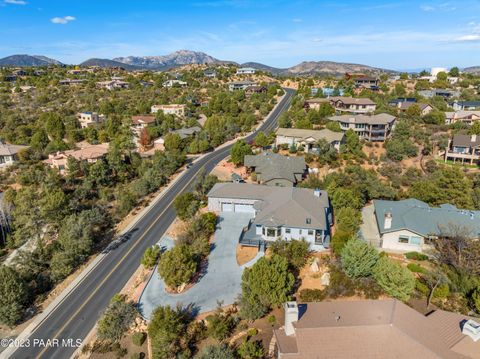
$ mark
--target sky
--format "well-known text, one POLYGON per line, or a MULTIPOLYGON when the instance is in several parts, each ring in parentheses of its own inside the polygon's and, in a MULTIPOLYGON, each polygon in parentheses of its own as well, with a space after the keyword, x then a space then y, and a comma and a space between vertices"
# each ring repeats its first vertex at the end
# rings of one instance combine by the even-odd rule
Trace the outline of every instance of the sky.
POLYGON ((67 1, 63 0, 0 0, 0 57, 16 54, 46 55, 68 64, 79 63, 89 58, 112 58, 122 56, 148 56, 163 55, 182 49, 201 51, 222 60, 242 62, 254 61, 277 67, 289 67, 304 61, 332 61, 358 63, 398 70, 418 69, 439 66, 443 67, 480 65, 480 0, 438 1, 406 0, 402 1, 290 0, 100 0, 67 1))

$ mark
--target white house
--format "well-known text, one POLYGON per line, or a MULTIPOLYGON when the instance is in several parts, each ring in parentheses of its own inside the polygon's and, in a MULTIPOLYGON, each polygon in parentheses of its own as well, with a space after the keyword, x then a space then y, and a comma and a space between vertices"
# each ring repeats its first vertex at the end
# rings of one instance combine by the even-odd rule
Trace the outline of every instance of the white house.
POLYGON ((184 117, 185 115, 186 105, 184 104, 170 104, 168 105, 155 105, 151 106, 151 113, 156 113, 160 111, 167 115, 170 114, 170 115, 174 115, 180 117, 184 117))
POLYGON ((7 144, 0 142, 0 168, 4 168, 9 166, 15 163, 18 159, 18 153, 28 148, 28 146, 18 145, 7 144))
POLYGON ((183 87, 187 86, 187 82, 179 80, 174 80, 170 79, 172 80, 168 80, 163 83, 163 87, 167 88, 178 87, 183 87))
POLYGON ((77 113, 77 118, 80 124, 81 128, 95 127, 101 123, 104 122, 104 115, 99 115, 98 113, 94 112, 79 112, 81 113, 77 113))
POLYGON ((237 75, 250 74, 255 74, 256 70, 256 69, 250 67, 246 67, 244 68, 238 68, 236 72, 237 75))
POLYGON ((333 223, 331 205, 327 192, 319 190, 291 187, 275 187, 251 184, 233 183, 217 183, 208 194, 208 207, 210 211, 219 212, 231 212, 247 214, 252 217, 249 224, 241 235, 240 245, 253 246, 265 245, 280 238, 285 240, 300 239, 305 239, 313 250, 323 250, 329 247, 330 237, 330 228, 333 223))
POLYGON ((380 247, 384 249, 396 252, 406 252, 415 251, 422 252, 427 251, 431 248, 432 242, 441 235, 448 236, 454 228, 461 228, 470 233, 472 238, 478 238, 480 235, 480 211, 475 211, 459 209, 450 204, 444 204, 439 207, 431 207, 427 204, 416 199, 408 199, 399 201, 374 200, 374 214, 377 225, 380 238, 380 247))

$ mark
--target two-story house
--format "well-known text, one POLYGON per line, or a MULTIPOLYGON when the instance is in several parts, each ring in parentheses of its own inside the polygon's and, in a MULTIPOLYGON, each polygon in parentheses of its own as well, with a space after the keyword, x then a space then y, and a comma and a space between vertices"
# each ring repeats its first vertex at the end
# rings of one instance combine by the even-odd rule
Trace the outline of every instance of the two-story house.
POLYGON ((250 81, 235 81, 237 82, 233 82, 229 83, 229 91, 232 91, 245 90, 249 87, 251 86, 255 86, 256 85, 254 82, 250 81))
POLYGON ((378 141, 382 142, 389 138, 395 125, 396 117, 385 113, 374 115, 349 115, 333 116, 329 118, 329 120, 339 122, 341 130, 345 132, 351 129, 357 133, 360 138, 373 142, 378 141))
POLYGON ((151 113, 156 113, 160 111, 164 113, 166 115, 174 115, 180 117, 184 117, 186 112, 186 105, 184 104, 170 104, 166 105, 155 105, 151 106, 151 113))
POLYGON ((445 118, 446 116, 445 123, 448 124, 453 124, 457 122, 462 122, 468 125, 471 125, 476 121, 480 120, 480 110, 475 111, 473 110, 458 110, 460 111, 450 112, 445 112, 445 118))
POLYGON ((344 132, 336 132, 326 129, 316 130, 289 128, 278 128, 276 132, 276 146, 286 145, 290 148, 293 144, 297 149, 302 146, 305 153, 313 152, 314 153, 318 150, 317 145, 320 140, 325 140, 334 148, 338 151, 340 150, 340 146, 344 143, 345 137, 344 132))
POLYGON ((330 239, 330 228, 333 224, 332 207, 326 191, 292 187, 275 187, 252 184, 234 183, 216 183, 208 194, 208 207, 211 212, 233 212, 252 216, 251 220, 241 235, 240 244, 247 246, 265 246, 279 238, 286 240, 305 239, 313 250, 323 250, 329 247, 330 239))
POLYGON ((336 111, 341 112, 348 112, 354 114, 364 114, 373 113, 376 109, 376 103, 368 98, 358 98, 338 96, 329 98, 331 105, 334 107, 336 111))
POLYGON ((79 112, 81 113, 77 113, 77 118, 80 124, 81 128, 95 127, 104 122, 105 118, 104 115, 99 115, 98 113, 94 112, 79 112))
POLYGON ((480 163, 480 136, 475 135, 471 135, 455 134, 453 138, 449 140, 448 145, 445 151, 445 162, 449 160, 456 162, 466 163, 471 164, 480 163))
POLYGON ((246 67, 244 68, 238 68, 236 72, 237 75, 251 74, 255 74, 256 70, 256 69, 250 67, 246 67))
POLYGON ((480 110, 480 101, 454 101, 449 103, 449 106, 453 108, 455 111, 470 110, 480 110))
POLYGON ((131 128, 135 135, 135 136, 139 137, 142 130, 149 126, 154 125, 156 122, 156 117, 152 115, 138 115, 136 116, 132 116, 131 119, 131 128))
POLYGON ((101 158, 105 157, 108 152, 109 147, 109 143, 101 143, 103 144, 91 145, 87 145, 79 149, 63 151, 49 154, 48 159, 42 161, 51 168, 55 168, 63 175, 68 172, 68 158, 72 158, 78 161, 85 161, 89 163, 93 163, 97 162, 101 158))

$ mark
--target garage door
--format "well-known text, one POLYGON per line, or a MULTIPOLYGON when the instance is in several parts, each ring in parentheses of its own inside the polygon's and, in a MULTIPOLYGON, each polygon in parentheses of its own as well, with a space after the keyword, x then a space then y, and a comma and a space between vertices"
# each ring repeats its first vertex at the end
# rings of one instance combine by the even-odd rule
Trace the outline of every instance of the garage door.
POLYGON ((234 205, 231 203, 223 203, 222 202, 221 207, 222 212, 233 212, 234 210, 234 205))
POLYGON ((235 204, 234 206, 234 210, 235 212, 246 213, 254 213, 255 209, 254 211, 253 205, 247 204, 235 204))

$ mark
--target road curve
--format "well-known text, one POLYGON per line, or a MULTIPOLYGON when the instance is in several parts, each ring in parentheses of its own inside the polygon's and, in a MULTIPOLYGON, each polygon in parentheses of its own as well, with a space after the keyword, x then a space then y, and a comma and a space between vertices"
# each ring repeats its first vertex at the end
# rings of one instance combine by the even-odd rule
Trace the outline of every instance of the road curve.
MULTIPOLYGON (((220 161, 229 155, 232 143, 202 157, 186 173, 168 188, 161 199, 144 215, 129 233, 130 238, 116 248, 110 251, 88 275, 67 296, 43 322, 35 328, 29 338, 29 347, 19 348, 9 357, 18 359, 33 358, 69 358, 76 350, 75 345, 67 345, 64 340, 83 340, 94 326, 100 315, 114 294, 119 292, 135 272, 146 249, 156 243, 162 237, 176 217, 172 202, 177 195, 189 189, 201 168, 205 168, 206 172, 210 172, 220 161), (51 346, 45 347, 47 340, 57 339, 59 343, 51 341, 51 346)), ((287 92, 281 101, 265 120, 258 130, 245 138, 248 142, 253 140, 258 131, 270 132, 276 128, 278 118, 289 106, 295 91, 291 89, 283 89, 287 92)))

